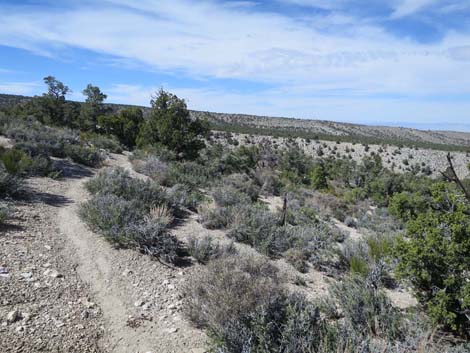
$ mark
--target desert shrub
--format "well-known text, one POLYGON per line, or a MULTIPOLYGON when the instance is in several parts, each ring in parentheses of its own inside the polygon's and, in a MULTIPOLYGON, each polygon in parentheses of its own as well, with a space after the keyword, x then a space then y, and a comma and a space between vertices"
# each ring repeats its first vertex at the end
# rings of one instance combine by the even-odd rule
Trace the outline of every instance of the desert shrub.
POLYGON ((468 318, 468 311, 470 307, 470 287, 468 267, 470 260, 470 220, 468 216, 470 209, 469 203, 449 185, 444 183, 439 183, 433 188, 432 201, 433 207, 407 223, 406 235, 397 242, 394 250, 394 254, 398 260, 397 275, 411 284, 419 301, 423 304, 435 324, 441 324, 446 328, 468 337, 470 330, 470 322, 468 318))
POLYGON ((232 186, 221 186, 216 188, 212 191, 212 195, 217 206, 219 207, 223 207, 239 205, 246 205, 251 204, 251 199, 248 195, 238 190, 232 186))
POLYGON ((206 199, 204 195, 199 191, 191 188, 190 186, 181 184, 177 184, 169 188, 166 192, 166 197, 167 203, 176 209, 182 208, 186 208, 192 211, 196 211, 198 206, 202 202, 206 199))
POLYGON ((297 270, 302 273, 303 273, 307 272, 308 268, 308 257, 306 253, 300 249, 296 249, 292 248, 293 249, 288 249, 284 254, 284 256, 285 260, 289 263, 297 270))
POLYGON ((232 174, 224 178, 224 185, 230 186, 244 194, 248 195, 253 203, 257 201, 260 193, 260 187, 248 175, 244 174, 232 174))
POLYGON ((248 244, 265 254, 272 256, 279 256, 284 249, 284 245, 278 244, 283 241, 282 229, 278 226, 279 222, 279 217, 267 210, 257 207, 240 205, 235 212, 228 236, 239 242, 248 244))
POLYGON ((80 216, 89 226, 93 230, 101 234, 114 245, 118 247, 122 247, 126 248, 132 246, 132 241, 126 231, 126 227, 131 224, 136 224, 142 222, 145 214, 142 205, 134 201, 129 201, 112 194, 98 194, 82 205, 79 212, 80 216))
POLYGON ((50 127, 44 125, 33 119, 24 119, 9 123, 4 129, 7 136, 15 140, 17 149, 21 149, 31 157, 39 155, 46 156, 51 156, 61 158, 69 157, 75 162, 94 167, 99 165, 103 158, 99 152, 94 149, 82 145, 78 133, 68 129, 50 127))
POLYGON ((349 216, 345 218, 344 223, 346 226, 350 227, 355 228, 357 227, 357 223, 355 219, 352 217, 349 216))
POLYGON ((30 176, 53 176, 59 173, 55 169, 51 160, 48 156, 39 154, 31 157, 20 148, 16 147, 9 149, 0 149, 0 161, 8 172, 15 175, 30 176))
POLYGON ((402 317, 398 310, 394 308, 386 295, 382 292, 372 287, 361 277, 354 276, 352 277, 347 277, 341 282, 334 283, 330 287, 329 293, 332 299, 340 309, 341 314, 347 322, 355 331, 364 336, 376 336, 386 338, 393 340, 398 340, 402 338, 404 333, 403 328, 402 317))
POLYGON ((9 197, 17 197, 23 194, 26 190, 23 180, 7 172, 1 164, 0 166, 0 197, 4 198, 9 197))
POLYGON ((2 225, 11 215, 12 211, 11 207, 7 204, 2 202, 1 204, 0 202, 0 225, 2 225))
POLYGON ((260 169, 255 172, 255 179, 258 185, 261 185, 260 193, 264 195, 271 195, 278 196, 281 194, 281 190, 283 185, 280 178, 278 174, 273 171, 266 169, 260 169))
POLYGON ((87 189, 91 194, 98 195, 103 195, 110 194, 121 197, 126 200, 137 200, 141 202, 147 210, 152 207, 168 203, 167 200, 167 196, 163 189, 157 184, 150 181, 145 181, 133 178, 130 176, 129 172, 121 168, 108 168, 99 172, 98 175, 88 181, 85 185, 87 189))
POLYGON ((216 351, 229 353, 256 352, 264 353, 273 352, 313 352, 326 341, 334 342, 332 330, 320 316, 319 309, 299 294, 288 295, 279 285, 275 269, 261 259, 230 257, 211 262, 201 273, 192 278, 186 289, 187 297, 186 311, 191 321, 199 326, 208 329, 213 347, 216 351))
POLYGON ((179 241, 172 235, 168 231, 166 223, 156 220, 146 221, 148 222, 133 223, 129 224, 125 229, 127 236, 130 240, 130 245, 143 253, 163 260, 170 263, 177 263, 179 259, 180 248, 181 248, 179 241))
POLYGON ((225 229, 229 227, 233 222, 234 217, 236 210, 232 207, 223 207, 211 208, 206 206, 198 207, 199 222, 203 224, 207 229, 225 229))
POLYGON ((88 132, 81 132, 80 137, 81 141, 91 146, 96 149, 108 151, 114 153, 122 153, 123 149, 119 141, 113 136, 108 136, 96 133, 88 132))
POLYGON ((346 241, 340 249, 339 254, 339 259, 338 263, 340 268, 351 273, 356 276, 360 276, 368 281, 368 283, 376 287, 385 286, 391 286, 393 282, 389 275, 390 269, 389 258, 393 241, 392 237, 384 235, 379 236, 375 235, 371 235, 364 240, 360 240, 356 241, 352 240, 346 241))
POLYGON ((233 243, 230 243, 226 245, 222 245, 219 243, 214 241, 212 237, 206 235, 204 238, 198 239, 194 237, 190 237, 188 240, 188 250, 189 254, 193 257, 200 263, 205 264, 214 259, 222 258, 233 255, 237 253, 237 251, 233 243))
POLYGON ((64 151, 65 155, 73 161, 77 163, 92 167, 98 167, 102 162, 104 158, 102 154, 98 150, 90 148, 80 145, 64 145, 64 151))
POLYGON ((162 161, 158 158, 152 155, 143 160, 141 163, 133 163, 134 168, 137 172, 142 174, 148 176, 159 183, 163 185, 167 184, 167 178, 168 164, 162 161))
POLYGON ((224 322, 232 320, 251 311, 251 309, 264 302, 273 293, 277 292, 280 288, 276 268, 260 258, 237 256, 215 260, 211 262, 202 271, 191 278, 186 289, 188 297, 187 308, 187 313, 192 321, 199 326, 208 328, 221 332, 224 322))
POLYGON ((138 200, 129 201, 112 194, 97 194, 93 198, 81 205, 79 215, 88 225, 93 230, 104 236, 110 243, 119 248, 134 248, 148 255, 170 262, 176 262, 178 258, 179 243, 175 237, 168 233, 167 228, 168 223, 161 217, 147 213, 143 204, 138 200))
POLYGON ((0 159, 7 172, 15 175, 26 174, 27 170, 28 170, 32 163, 32 159, 28 155, 22 151, 14 148, 10 149, 6 149, 0 152, 0 159))

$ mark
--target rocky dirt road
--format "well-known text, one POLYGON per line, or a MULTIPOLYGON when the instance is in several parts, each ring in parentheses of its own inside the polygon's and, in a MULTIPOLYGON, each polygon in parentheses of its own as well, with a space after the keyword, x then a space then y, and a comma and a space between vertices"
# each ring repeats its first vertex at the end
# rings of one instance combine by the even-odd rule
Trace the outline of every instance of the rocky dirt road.
MULTIPOLYGON (((39 178, 29 180, 31 198, 17 204, 14 219, 0 231, 0 335, 2 343, 1 352, 113 352, 119 353, 172 352, 204 352, 206 337, 202 332, 191 327, 183 318, 181 311, 182 297, 181 290, 191 270, 169 268, 134 251, 113 249, 108 243, 88 230, 77 215, 78 205, 88 197, 83 185, 86 180, 93 175, 94 171, 64 162, 64 178, 58 180, 39 178)), ((128 160, 123 156, 116 156, 108 164, 123 166, 128 160)))

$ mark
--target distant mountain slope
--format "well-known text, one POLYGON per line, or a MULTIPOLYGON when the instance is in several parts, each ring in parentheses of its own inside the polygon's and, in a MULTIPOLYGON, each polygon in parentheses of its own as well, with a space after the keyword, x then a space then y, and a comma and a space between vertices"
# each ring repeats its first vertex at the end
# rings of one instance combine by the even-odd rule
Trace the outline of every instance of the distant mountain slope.
MULTIPOLYGON (((212 123, 214 128, 226 131, 269 134, 279 134, 324 139, 334 139, 368 143, 377 143, 419 145, 423 147, 436 148, 440 145, 452 146, 456 148, 470 147, 470 132, 420 130, 409 128, 382 126, 373 126, 329 121, 260 116, 240 114, 231 114, 196 111, 191 111, 192 117, 206 118, 212 123)), ((31 99, 30 97, 0 94, 0 107, 10 106, 17 103, 31 99)), ((130 105, 107 104, 117 111, 130 105)), ((146 113, 150 112, 148 107, 141 107, 146 113)))

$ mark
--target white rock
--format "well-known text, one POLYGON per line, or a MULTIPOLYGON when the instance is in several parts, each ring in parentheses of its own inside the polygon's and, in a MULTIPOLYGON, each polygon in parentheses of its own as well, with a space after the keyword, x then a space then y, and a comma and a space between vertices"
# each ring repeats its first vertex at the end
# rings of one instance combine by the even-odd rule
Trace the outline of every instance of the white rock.
POLYGON ((21 277, 26 278, 24 279, 29 279, 33 276, 32 272, 23 272, 25 273, 21 273, 21 277))
POLYGON ((143 300, 139 300, 135 302, 134 305, 136 307, 140 307, 144 305, 144 301, 143 300))
POLYGON ((19 311, 15 310, 10 312, 7 314, 7 323, 9 324, 13 323, 22 319, 21 314, 19 311))
POLYGON ((49 269, 47 270, 43 273, 45 275, 43 276, 48 276, 54 278, 59 278, 64 276, 61 274, 56 270, 49 269))

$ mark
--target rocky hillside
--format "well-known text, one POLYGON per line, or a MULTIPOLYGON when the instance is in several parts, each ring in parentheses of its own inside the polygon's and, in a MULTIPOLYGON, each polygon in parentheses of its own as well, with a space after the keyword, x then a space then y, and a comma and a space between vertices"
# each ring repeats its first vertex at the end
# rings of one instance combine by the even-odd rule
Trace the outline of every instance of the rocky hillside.
MULTIPOLYGON (((401 144, 440 149, 441 145, 446 147, 441 149, 465 149, 470 146, 470 132, 420 130, 400 127, 372 126, 329 121, 260 116, 252 115, 219 113, 198 111, 190 111, 193 117, 204 118, 208 119, 216 129, 234 132, 270 135, 276 135, 298 137, 306 137, 325 140, 339 140, 349 142, 360 142, 364 143, 400 145, 401 144)), ((0 108, 28 100, 30 97, 0 94, 0 108)), ((117 111, 129 105, 109 104, 110 107, 117 111)), ((141 107, 145 114, 149 112, 149 107, 141 107)))

